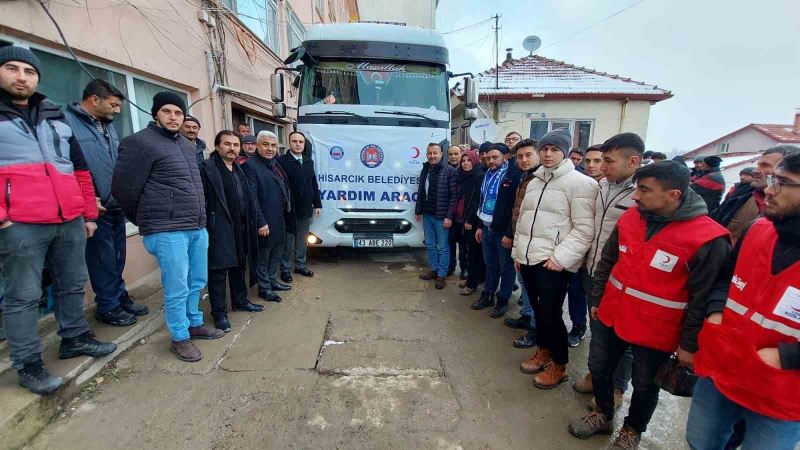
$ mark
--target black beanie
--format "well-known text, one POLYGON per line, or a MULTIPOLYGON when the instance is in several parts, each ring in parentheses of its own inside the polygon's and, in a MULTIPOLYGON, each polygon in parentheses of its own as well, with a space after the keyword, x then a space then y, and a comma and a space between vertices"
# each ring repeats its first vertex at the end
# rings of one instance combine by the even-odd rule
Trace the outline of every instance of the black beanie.
POLYGON ((153 104, 151 109, 151 113, 154 118, 156 117, 156 113, 165 105, 173 105, 178 107, 186 115, 186 104, 184 99, 179 95, 173 92, 163 91, 156 94, 153 98, 153 104))
POLYGON ((12 45, 12 46, 0 47, 0 66, 8 62, 15 61, 26 63, 32 66, 37 72, 41 79, 41 63, 38 57, 30 50, 26 48, 12 45))
POLYGON ((703 159, 704 163, 713 168, 718 168, 722 162, 722 158, 719 157, 719 156, 713 155, 712 156, 708 156, 703 159))
POLYGON ((198 127, 202 127, 200 122, 199 121, 196 117, 189 115, 185 115, 184 122, 191 121, 197 123, 198 127))
POLYGON ((502 154, 508 154, 510 150, 509 147, 502 143, 493 143, 488 146, 488 147, 487 151, 498 150, 502 154))
POLYGON ((488 141, 487 141, 479 145, 479 153, 483 153, 487 152, 492 143, 488 141))

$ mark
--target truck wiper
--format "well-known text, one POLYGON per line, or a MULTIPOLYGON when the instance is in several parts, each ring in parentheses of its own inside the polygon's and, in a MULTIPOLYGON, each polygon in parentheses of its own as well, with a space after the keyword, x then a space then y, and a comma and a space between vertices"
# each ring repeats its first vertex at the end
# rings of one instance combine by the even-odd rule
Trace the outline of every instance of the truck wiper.
POLYGON ((434 124, 438 123, 437 121, 423 114, 419 113, 408 112, 394 111, 375 111, 376 114, 384 114, 401 115, 406 116, 419 117, 424 119, 434 124))
POLYGON ((328 115, 343 115, 355 117, 363 119, 365 119, 365 117, 361 115, 352 112, 342 111, 326 111, 324 112, 316 112, 306 113, 305 116, 328 115))

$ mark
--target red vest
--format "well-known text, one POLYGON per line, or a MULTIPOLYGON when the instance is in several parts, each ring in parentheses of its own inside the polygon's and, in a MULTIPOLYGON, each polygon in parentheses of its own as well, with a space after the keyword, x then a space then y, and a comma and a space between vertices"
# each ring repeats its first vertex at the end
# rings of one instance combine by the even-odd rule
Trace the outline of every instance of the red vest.
POLYGON ((695 356, 695 371, 701 375, 711 377, 719 391, 731 400, 757 413, 777 419, 795 421, 800 419, 800 370, 782 370, 767 366, 755 352, 761 348, 776 348, 779 343, 797 343, 800 339, 800 260, 774 276, 770 270, 778 236, 770 220, 762 218, 754 223, 748 231, 740 249, 721 325, 705 323, 699 336, 699 350, 695 356))
POLYGON ((671 222, 646 241, 646 221, 641 216, 638 208, 631 208, 622 215, 617 223, 619 246, 619 258, 612 270, 599 309, 599 318, 607 327, 613 327, 619 337, 630 343, 672 353, 678 348, 682 322, 688 303, 687 285, 689 277, 689 262, 703 245, 716 238, 730 234, 725 229, 705 215, 685 221, 671 222))

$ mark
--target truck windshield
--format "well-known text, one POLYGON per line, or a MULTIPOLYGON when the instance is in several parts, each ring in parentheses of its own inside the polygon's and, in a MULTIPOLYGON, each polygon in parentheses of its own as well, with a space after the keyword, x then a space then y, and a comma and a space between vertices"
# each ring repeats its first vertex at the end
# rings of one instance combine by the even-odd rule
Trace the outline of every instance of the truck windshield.
POLYGON ((418 64, 392 63, 368 61, 350 61, 346 62, 322 62, 316 65, 304 68, 301 98, 301 105, 328 104, 393 106, 425 108, 448 112, 448 101, 447 76, 443 68, 418 64))

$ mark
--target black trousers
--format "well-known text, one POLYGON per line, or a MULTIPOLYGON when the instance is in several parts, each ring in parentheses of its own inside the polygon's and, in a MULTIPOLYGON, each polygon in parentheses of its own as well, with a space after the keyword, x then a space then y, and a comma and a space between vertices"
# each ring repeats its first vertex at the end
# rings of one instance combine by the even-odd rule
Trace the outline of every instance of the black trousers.
POLYGON ((549 270, 543 267, 544 262, 533 266, 521 265, 520 270, 534 313, 538 342, 541 347, 550 351, 552 359, 557 364, 565 366, 568 362, 568 333, 563 318, 563 305, 572 273, 565 271, 558 272, 549 270))
POLYGON ((475 236, 476 226, 469 230, 464 229, 462 224, 457 224, 461 231, 459 235, 462 254, 466 253, 466 266, 462 265, 462 268, 467 266, 468 276, 467 274, 466 286, 472 289, 477 289, 478 285, 482 282, 485 277, 485 269, 483 261, 482 245, 475 240, 475 236))
POLYGON ((245 266, 231 268, 214 270, 209 270, 208 281, 208 291, 212 312, 212 316, 216 318, 227 316, 226 287, 226 278, 230 287, 231 305, 242 305, 247 303, 247 290, 245 278, 245 266))
POLYGON ((671 353, 631 344, 621 339, 612 328, 606 326, 598 320, 593 327, 593 335, 591 341, 589 367, 592 377, 593 389, 597 406, 607 418, 612 419, 614 415, 614 403, 613 394, 614 390, 613 375, 621 358, 629 347, 633 353, 632 380, 633 392, 629 411, 624 423, 639 433, 644 433, 658 404, 659 388, 655 383, 655 378, 660 365, 670 357, 671 353))
POLYGON ((463 224, 459 224, 454 221, 449 233, 449 247, 450 251, 449 268, 448 273, 455 271, 457 261, 458 263, 460 271, 468 270, 468 250, 462 243, 463 228, 463 224), (458 258, 455 257, 458 249, 458 258))

